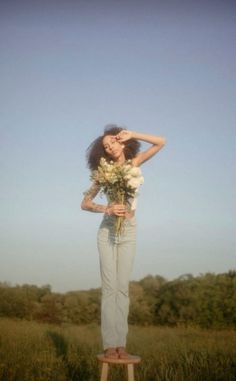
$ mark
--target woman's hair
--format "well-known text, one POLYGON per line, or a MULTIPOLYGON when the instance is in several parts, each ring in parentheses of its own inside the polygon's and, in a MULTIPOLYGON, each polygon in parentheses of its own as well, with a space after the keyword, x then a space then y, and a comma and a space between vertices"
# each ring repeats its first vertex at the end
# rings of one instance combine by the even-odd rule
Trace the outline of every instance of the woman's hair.
MULTIPOLYGON (((114 124, 110 124, 106 126, 105 125, 104 134, 100 136, 91 143, 86 152, 88 166, 91 170, 95 170, 99 167, 100 159, 103 157, 109 161, 110 157, 106 152, 103 145, 103 138, 107 135, 117 135, 121 131, 125 129, 118 126, 114 124)), ((124 142, 125 147, 124 148, 124 153, 126 160, 134 158, 140 149, 140 142, 135 139, 131 139, 124 142)))

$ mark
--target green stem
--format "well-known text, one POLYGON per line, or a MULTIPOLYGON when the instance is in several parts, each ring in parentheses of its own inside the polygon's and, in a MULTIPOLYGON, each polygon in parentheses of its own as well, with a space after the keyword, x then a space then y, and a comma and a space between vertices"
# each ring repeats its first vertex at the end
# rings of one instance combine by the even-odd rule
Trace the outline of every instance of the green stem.
MULTIPOLYGON (((125 217, 121 216, 117 216, 115 222, 114 229, 115 227, 115 234, 120 235, 122 230, 123 224, 125 217)), ((124 194, 119 194, 119 195, 118 199, 119 198, 118 202, 122 204, 124 204, 124 194)))

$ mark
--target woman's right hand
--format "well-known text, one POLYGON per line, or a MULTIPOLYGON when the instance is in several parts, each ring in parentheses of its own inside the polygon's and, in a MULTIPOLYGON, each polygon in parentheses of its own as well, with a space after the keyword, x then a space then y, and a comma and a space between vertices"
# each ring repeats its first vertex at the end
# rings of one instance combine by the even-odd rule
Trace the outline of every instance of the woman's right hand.
POLYGON ((126 141, 131 139, 132 137, 132 131, 127 130, 123 130, 121 131, 115 136, 116 140, 120 142, 121 143, 125 142, 126 141))
POLYGON ((126 210, 126 206, 123 204, 111 204, 107 206, 106 210, 106 214, 121 217, 125 216, 126 210))

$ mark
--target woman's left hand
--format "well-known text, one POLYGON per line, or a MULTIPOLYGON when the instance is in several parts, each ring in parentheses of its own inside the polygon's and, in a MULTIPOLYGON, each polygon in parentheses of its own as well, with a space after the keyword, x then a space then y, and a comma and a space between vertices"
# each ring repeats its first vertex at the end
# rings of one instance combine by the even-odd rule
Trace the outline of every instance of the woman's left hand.
POLYGON ((132 137, 132 132, 128 130, 123 130, 116 135, 116 140, 120 142, 121 143, 131 139, 132 137))

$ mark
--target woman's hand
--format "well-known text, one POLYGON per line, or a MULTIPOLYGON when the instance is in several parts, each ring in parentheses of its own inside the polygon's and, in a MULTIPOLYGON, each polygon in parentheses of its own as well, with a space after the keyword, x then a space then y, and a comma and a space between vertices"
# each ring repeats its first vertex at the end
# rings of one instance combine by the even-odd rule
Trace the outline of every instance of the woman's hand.
POLYGON ((126 206, 123 204, 111 204, 107 206, 106 210, 106 214, 121 217, 125 216, 126 212, 126 206))
POLYGON ((116 135, 116 140, 121 143, 131 139, 132 137, 132 132, 128 130, 123 130, 116 135))

